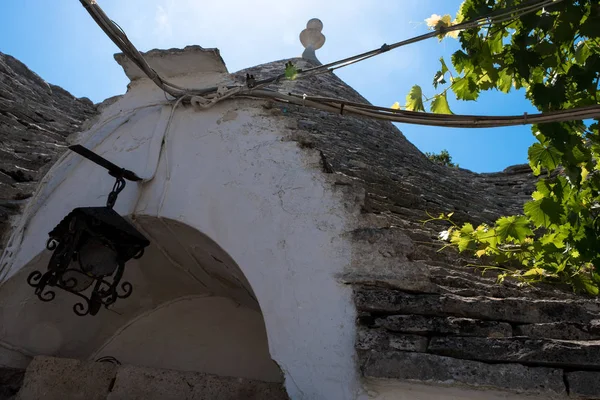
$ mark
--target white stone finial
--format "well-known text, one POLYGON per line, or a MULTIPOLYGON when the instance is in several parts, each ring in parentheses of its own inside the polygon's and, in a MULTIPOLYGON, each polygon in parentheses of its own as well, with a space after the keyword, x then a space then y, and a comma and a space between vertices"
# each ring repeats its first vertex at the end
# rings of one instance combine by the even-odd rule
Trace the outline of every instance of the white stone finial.
POLYGON ((308 21, 306 27, 309 29, 315 29, 319 31, 319 32, 322 31, 323 27, 323 25, 322 21, 317 18, 312 18, 312 19, 308 21))
POLYGON ((318 18, 314 18, 309 20, 307 24, 305 29, 300 33, 300 40, 305 49, 302 55, 302 58, 316 62, 320 64, 319 60, 316 57, 315 50, 320 49, 324 45, 326 38, 321 32, 323 28, 323 24, 318 18))

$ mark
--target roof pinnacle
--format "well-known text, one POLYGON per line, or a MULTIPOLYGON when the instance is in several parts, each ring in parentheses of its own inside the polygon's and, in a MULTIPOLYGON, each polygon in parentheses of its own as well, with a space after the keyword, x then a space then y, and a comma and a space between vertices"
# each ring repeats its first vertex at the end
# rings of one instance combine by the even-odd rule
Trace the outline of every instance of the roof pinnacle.
POLYGON ((325 42, 326 38, 321 32, 323 28, 323 23, 318 18, 312 18, 307 23, 306 28, 300 34, 300 40, 305 49, 302 55, 302 58, 321 64, 316 56, 315 51, 321 48, 325 42))

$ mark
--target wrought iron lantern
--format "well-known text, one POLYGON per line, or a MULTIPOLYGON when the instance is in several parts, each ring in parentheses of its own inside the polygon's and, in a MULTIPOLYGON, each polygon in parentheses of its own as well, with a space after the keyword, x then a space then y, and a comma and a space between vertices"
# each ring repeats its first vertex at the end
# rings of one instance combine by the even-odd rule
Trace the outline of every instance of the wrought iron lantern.
POLYGON ((113 210, 118 194, 125 188, 126 180, 137 181, 142 180, 135 173, 119 167, 82 146, 76 145, 69 148, 108 170, 110 175, 117 179, 110 193, 105 207, 88 207, 76 208, 63 219, 50 233, 46 248, 53 252, 46 272, 34 271, 28 276, 27 283, 35 289, 35 293, 41 301, 52 301, 55 297, 55 292, 49 288, 56 287, 78 296, 83 300, 73 306, 74 311, 78 316, 96 315, 103 305, 107 308, 119 298, 126 298, 131 295, 133 287, 129 282, 121 282, 126 261, 140 258, 150 242, 126 220, 113 210))

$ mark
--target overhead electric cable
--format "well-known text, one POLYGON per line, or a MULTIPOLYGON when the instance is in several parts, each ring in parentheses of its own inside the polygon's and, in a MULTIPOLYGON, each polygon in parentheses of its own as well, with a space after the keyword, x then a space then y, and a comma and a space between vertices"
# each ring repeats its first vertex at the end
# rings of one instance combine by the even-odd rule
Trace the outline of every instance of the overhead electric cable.
POLYGON ((582 120, 600 117, 600 105, 596 105, 543 113, 503 116, 452 115, 400 110, 351 102, 341 99, 316 97, 289 93, 285 94, 270 90, 254 90, 249 96, 268 98, 301 106, 307 106, 339 114, 352 114, 377 119, 403 123, 454 128, 484 128, 501 127, 554 122, 561 122, 575 120, 582 120))
MULTIPOLYGON (((407 111, 350 102, 343 99, 327 98, 302 94, 283 94, 276 91, 264 89, 264 87, 285 77, 285 73, 255 82, 252 87, 240 86, 231 86, 224 88, 187 89, 164 80, 148 63, 126 36, 125 32, 106 15, 94 0, 80 0, 92 17, 107 35, 140 70, 160 88, 177 99, 178 103, 185 100, 201 108, 207 108, 226 98, 244 96, 267 98, 288 103, 312 107, 337 113, 351 114, 371 118, 412 124, 464 128, 481 128, 587 119, 600 117, 600 109, 599 105, 543 113, 518 116, 495 116, 449 115, 407 111)), ((498 10, 471 21, 464 22, 396 43, 382 46, 381 48, 299 72, 299 76, 309 77, 349 65, 402 46, 445 34, 451 31, 469 29, 493 23, 503 22, 529 13, 536 12, 545 7, 557 4, 565 0, 532 0, 517 6, 498 10)))
MULTIPOLYGON (((499 23, 540 10, 547 6, 559 3, 565 0, 532 0, 527 3, 496 11, 471 21, 464 22, 398 42, 389 45, 385 44, 379 48, 356 55, 322 65, 317 66, 304 70, 298 72, 298 76, 312 72, 325 70, 332 71, 339 68, 359 62, 397 48, 428 39, 440 36, 452 31, 469 29, 493 23, 499 23)), ((285 77, 285 73, 256 82, 258 84, 269 83, 281 79, 285 77)))
MULTIPOLYGON (((304 70, 298 71, 298 77, 317 71, 337 69, 372 57, 397 48, 448 33, 452 31, 469 29, 488 24, 501 22, 534 12, 538 11, 548 6, 560 3, 565 0, 531 0, 519 5, 497 10, 471 21, 466 21, 389 45, 385 44, 379 48, 329 63, 304 70)), ((216 87, 204 89, 185 89, 164 80, 150 67, 124 33, 102 10, 95 0, 79 0, 92 17, 108 36, 151 80, 168 93, 175 97, 185 94, 206 94, 217 90, 216 87)), ((255 82, 258 87, 285 78, 285 72, 275 76, 255 82)))

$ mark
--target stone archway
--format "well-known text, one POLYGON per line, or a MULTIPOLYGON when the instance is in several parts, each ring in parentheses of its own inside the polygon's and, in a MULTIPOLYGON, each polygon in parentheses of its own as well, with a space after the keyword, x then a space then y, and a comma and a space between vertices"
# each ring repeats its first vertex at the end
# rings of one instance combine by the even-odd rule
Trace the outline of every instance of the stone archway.
MULTIPOLYGON (((244 99, 221 103, 205 111, 186 106, 163 106, 165 94, 144 78, 133 82, 128 93, 107 108, 75 141, 119 166, 136 172, 144 182, 128 184, 114 208, 121 215, 138 215, 137 222, 156 243, 171 243, 163 249, 148 250, 143 261, 157 257, 173 268, 136 268, 137 261, 128 266, 126 279, 134 284, 134 294, 126 301, 118 302, 112 311, 86 320, 83 326, 71 312, 72 299, 54 299, 56 313, 44 308, 28 308, 33 296, 30 288, 10 283, 25 279, 47 238, 47 233, 74 208, 102 204, 113 185, 105 170, 73 153, 66 153, 47 174, 16 227, 1 261, 6 282, 0 289, 0 300, 9 300, 0 307, 0 322, 9 327, 0 335, 17 347, 27 348, 30 334, 45 339, 32 342, 47 344, 34 353, 76 357, 98 351, 112 335, 136 317, 176 298, 211 293, 262 312, 270 355, 285 375, 285 387, 291 398, 356 399, 362 391, 355 359, 356 315, 351 288, 340 279, 354 262, 350 232, 357 227, 363 191, 344 176, 323 173, 321 153, 297 144, 300 131, 283 118, 281 112, 257 101, 244 99), (176 243, 191 236, 186 233, 173 235, 168 230, 178 224, 209 236, 238 263, 244 274, 238 274, 219 253, 193 251, 195 243, 176 243), (145 291, 154 295, 135 297, 145 291)), ((230 76, 197 70, 175 78, 181 85, 217 84, 230 76)), ((193 49, 190 67, 200 65, 206 52, 193 49)))
POLYGON ((106 342, 95 351, 93 357, 114 356, 122 362, 149 367, 204 372, 225 376, 232 376, 274 382, 282 381, 281 371, 270 356, 263 316, 253 291, 242 271, 231 257, 212 240, 197 230, 174 220, 143 216, 136 219, 136 225, 153 242, 147 256, 139 260, 129 273, 131 279, 146 287, 135 301, 145 304, 158 302, 152 296, 163 291, 165 285, 163 277, 165 263, 182 275, 173 287, 167 290, 182 296, 164 301, 152 309, 138 315, 116 331, 106 342))
POLYGON ((271 359, 263 316, 253 291, 242 271, 228 254, 206 235, 180 222, 154 217, 139 217, 135 223, 152 242, 144 257, 127 264, 124 279, 134 283, 133 296, 115 303, 109 310, 102 309, 96 317, 76 317, 71 308, 78 298, 57 289, 55 302, 41 303, 33 294, 33 289, 27 286, 25 276, 33 269, 44 269, 48 256, 43 253, 36 257, 20 272, 4 283, 0 296, 4 311, 0 316, 2 324, 2 340, 25 353, 94 360, 104 356, 111 356, 124 363, 147 367, 199 372, 272 382, 281 382, 283 377, 276 363, 271 359))

